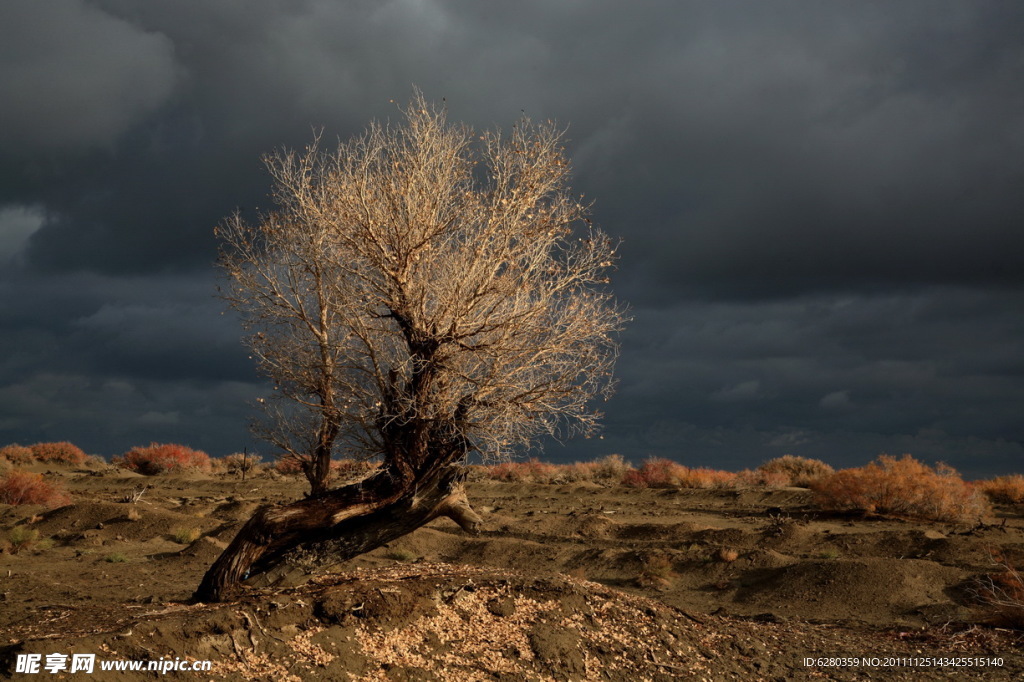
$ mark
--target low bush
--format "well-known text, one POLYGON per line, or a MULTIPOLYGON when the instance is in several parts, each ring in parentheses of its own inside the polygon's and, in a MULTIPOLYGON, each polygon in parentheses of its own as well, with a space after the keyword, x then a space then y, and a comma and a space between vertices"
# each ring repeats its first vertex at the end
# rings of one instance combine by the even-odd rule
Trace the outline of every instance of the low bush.
POLYGON ((976 578, 974 587, 970 590, 989 614, 988 620, 995 626, 1024 629, 1024 575, 1014 566, 997 552, 993 552, 993 558, 998 567, 998 571, 976 578))
POLYGON ((683 467, 684 471, 679 474, 678 487, 699 489, 722 488, 734 487, 738 479, 735 473, 707 468, 689 468, 683 467))
POLYGON ((754 470, 746 469, 739 472, 736 479, 737 485, 756 487, 773 488, 779 488, 791 486, 791 480, 789 474, 782 472, 766 472, 759 469, 754 470))
MULTIPOLYGON (((352 459, 332 459, 329 466, 330 479, 339 482, 352 481, 366 476, 379 467, 378 462, 352 459)), ((286 476, 298 476, 303 475, 303 466, 309 461, 308 457, 289 454, 279 456, 273 467, 274 471, 278 474, 286 476)))
POLYGON ((906 454, 900 459, 883 454, 875 461, 864 467, 841 470, 813 484, 816 503, 824 509, 843 510, 857 510, 906 516, 929 520, 958 523, 975 523, 992 513, 989 504, 980 490, 965 482, 953 468, 939 463, 934 469, 906 454))
POLYGON ((385 558, 400 562, 407 563, 416 561, 420 556, 409 550, 401 549, 395 549, 384 554, 385 558))
POLYGON ((623 485, 639 488, 661 488, 678 487, 688 471, 687 468, 671 460, 663 458, 648 458, 639 469, 634 469, 626 472, 622 479, 623 485))
POLYGON ((831 466, 820 460, 791 455, 787 454, 770 460, 758 467, 757 471, 767 474, 785 474, 788 479, 787 485, 802 487, 807 487, 836 472, 831 466))
POLYGON ((550 483, 562 481, 560 468, 556 465, 543 462, 536 458, 532 458, 526 461, 512 462, 504 462, 490 467, 489 477, 494 480, 524 483, 550 483))
POLYGON ((149 446, 133 448, 123 456, 113 458, 112 462, 116 465, 144 475, 151 475, 190 470, 209 471, 211 467, 209 456, 204 452, 175 444, 160 444, 154 443, 149 446))
POLYGON ((52 508, 68 504, 71 500, 61 486, 46 481, 42 474, 34 473, 18 469, 14 469, 4 474, 0 480, 0 503, 14 505, 37 504, 52 508))
POLYGON ((593 462, 594 468, 593 477, 595 481, 611 484, 620 484, 627 472, 633 469, 632 465, 619 454, 611 454, 593 462))
POLYGON ((308 458, 301 458, 296 455, 281 455, 274 464, 274 470, 279 474, 287 476, 301 475, 303 472, 304 460, 308 462, 308 458))
POLYGON ((184 528, 179 527, 172 529, 171 534, 174 541, 180 544, 190 544, 198 540, 201 535, 201 531, 196 527, 184 528))
POLYGON ((656 552, 641 556, 641 566, 636 579, 636 584, 641 587, 663 590, 669 588, 676 575, 671 557, 661 552, 656 552))
POLYGON ((373 461, 367 461, 351 459, 340 459, 331 461, 330 470, 332 478, 339 481, 349 480, 364 477, 372 471, 377 468, 378 464, 373 461))
POLYGON ((224 473, 232 475, 253 475, 259 471, 262 459, 258 454, 234 453, 218 459, 211 460, 211 465, 216 473, 224 473))
POLYGON ((36 461, 47 463, 67 464, 75 466, 82 466, 87 460, 87 454, 72 443, 64 441, 60 442, 37 443, 29 447, 36 461))
POLYGON ((40 535, 38 529, 31 529, 23 525, 19 525, 8 531, 6 540, 3 545, 3 549, 10 554, 17 554, 20 552, 34 549, 39 550, 43 550, 51 548, 53 544, 52 538, 40 539, 40 535))
POLYGON ((1017 474, 999 477, 986 481, 980 481, 976 484, 993 502, 1011 504, 1018 504, 1024 502, 1024 475, 1017 474))
POLYGON ((0 448, 0 460, 5 460, 14 465, 27 465, 33 463, 35 459, 31 448, 15 444, 11 444, 0 448))

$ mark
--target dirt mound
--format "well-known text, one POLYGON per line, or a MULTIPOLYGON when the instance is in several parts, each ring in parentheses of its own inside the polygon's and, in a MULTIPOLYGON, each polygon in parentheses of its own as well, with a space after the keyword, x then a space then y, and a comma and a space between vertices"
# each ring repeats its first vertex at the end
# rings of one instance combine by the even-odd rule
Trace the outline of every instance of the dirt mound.
POLYGON ((810 620, 838 622, 857 620, 876 622, 895 615, 895 624, 900 624, 902 616, 919 616, 941 606, 948 614, 957 610, 950 591, 964 579, 964 572, 925 561, 873 558, 869 559, 806 561, 766 570, 753 583, 741 588, 736 596, 736 601, 794 616, 810 620))
POLYGON ((163 607, 136 615, 135 623, 107 622, 113 633, 82 632, 26 642, 6 650, 0 663, 9 666, 15 654, 78 650, 104 651, 110 658, 147 658, 170 651, 177 657, 214 660, 213 678, 226 679, 454 680, 535 679, 580 680, 635 679, 668 680, 728 671, 746 677, 756 669, 753 663, 707 648, 716 639, 708 628, 674 609, 645 598, 631 596, 588 582, 562 577, 538 578, 517 573, 438 564, 424 564, 342 574, 296 590, 252 595, 236 604, 163 607))
POLYGON ((60 544, 74 546, 103 545, 111 541, 126 542, 144 542, 160 537, 170 539, 177 530, 195 529, 199 533, 220 525, 214 520, 168 511, 153 506, 103 502, 79 502, 43 514, 31 527, 39 532, 41 536, 50 537, 60 544))

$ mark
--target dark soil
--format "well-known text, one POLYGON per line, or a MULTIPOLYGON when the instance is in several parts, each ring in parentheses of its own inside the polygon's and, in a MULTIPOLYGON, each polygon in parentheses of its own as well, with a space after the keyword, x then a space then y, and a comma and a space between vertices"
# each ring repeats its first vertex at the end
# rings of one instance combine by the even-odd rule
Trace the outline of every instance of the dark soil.
MULTIPOLYGON (((12 674, 16 653, 95 653, 102 658, 184 658, 214 661, 211 673, 170 673, 182 679, 273 680, 750 680, 829 679, 858 680, 1019 679, 1024 672, 1021 633, 985 624, 995 615, 978 603, 977 579, 996 570, 993 555, 1024 566, 1024 509, 1003 505, 991 525, 970 528, 900 519, 827 515, 814 510, 807 490, 639 490, 586 484, 555 486, 479 482, 469 485, 470 499, 486 521, 482 533, 470 537, 449 520, 439 520, 392 544, 337 567, 337 573, 311 578, 297 572, 280 574, 276 585, 255 585, 237 602, 210 606, 186 602, 207 568, 259 503, 295 499, 304 489, 299 479, 238 480, 200 476, 144 478, 114 470, 55 472, 73 493, 74 505, 56 510, 0 506, 0 540, 20 525, 39 534, 35 544, 0 556, 0 675, 12 674), (843 657, 903 658, 902 666, 807 667, 804 658, 843 657), (906 666, 907 659, 941 656, 970 659, 975 667, 906 666), (143 482, 152 485, 136 503, 122 501, 143 482), (1002 666, 978 668, 979 657, 1002 659, 1002 666)), ((142 673, 98 672, 64 678, 147 679, 142 673)))

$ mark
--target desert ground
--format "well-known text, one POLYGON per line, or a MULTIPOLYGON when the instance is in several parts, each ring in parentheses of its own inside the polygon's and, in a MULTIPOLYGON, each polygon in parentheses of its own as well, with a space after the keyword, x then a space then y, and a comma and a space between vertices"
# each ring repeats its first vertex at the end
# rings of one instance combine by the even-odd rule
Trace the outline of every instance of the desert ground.
POLYGON ((1023 633, 995 624, 977 597, 977 578, 995 571, 994 555, 1024 565, 1024 506, 996 505, 992 522, 972 527, 860 514, 821 512, 803 488, 637 489, 591 483, 537 484, 471 480, 467 493, 486 523, 476 536, 442 518, 397 541, 312 578, 293 570, 253 585, 236 602, 192 605, 189 598, 207 568, 258 505, 297 499, 305 488, 297 476, 253 479, 195 473, 148 476, 96 464, 82 468, 36 465, 39 471, 63 480, 73 504, 58 508, 0 505, 0 536, 34 531, 34 541, 0 556, 0 675, 21 679, 153 679, 158 673, 16 674, 16 654, 89 653, 112 659, 196 659, 213 661, 210 672, 169 672, 167 678, 207 680, 771 680, 816 679, 861 680, 1020 679, 1024 673, 1023 633), (878 658, 848 667, 807 666, 805 658, 878 658), (912 665, 925 657, 960 658, 965 667, 912 665))

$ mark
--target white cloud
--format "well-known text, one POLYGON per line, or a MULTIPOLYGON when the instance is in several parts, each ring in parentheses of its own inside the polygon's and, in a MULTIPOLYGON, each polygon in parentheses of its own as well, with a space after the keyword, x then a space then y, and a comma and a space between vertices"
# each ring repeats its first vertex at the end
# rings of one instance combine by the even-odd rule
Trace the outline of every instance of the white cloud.
POLYGON ((40 228, 44 220, 43 212, 38 209, 22 206, 14 206, 0 209, 0 262, 13 258, 21 252, 29 237, 40 228))
POLYGON ((843 410, 851 408, 853 405, 850 399, 848 390, 842 390, 829 393, 822 398, 819 402, 819 406, 824 409, 831 410, 843 410))

